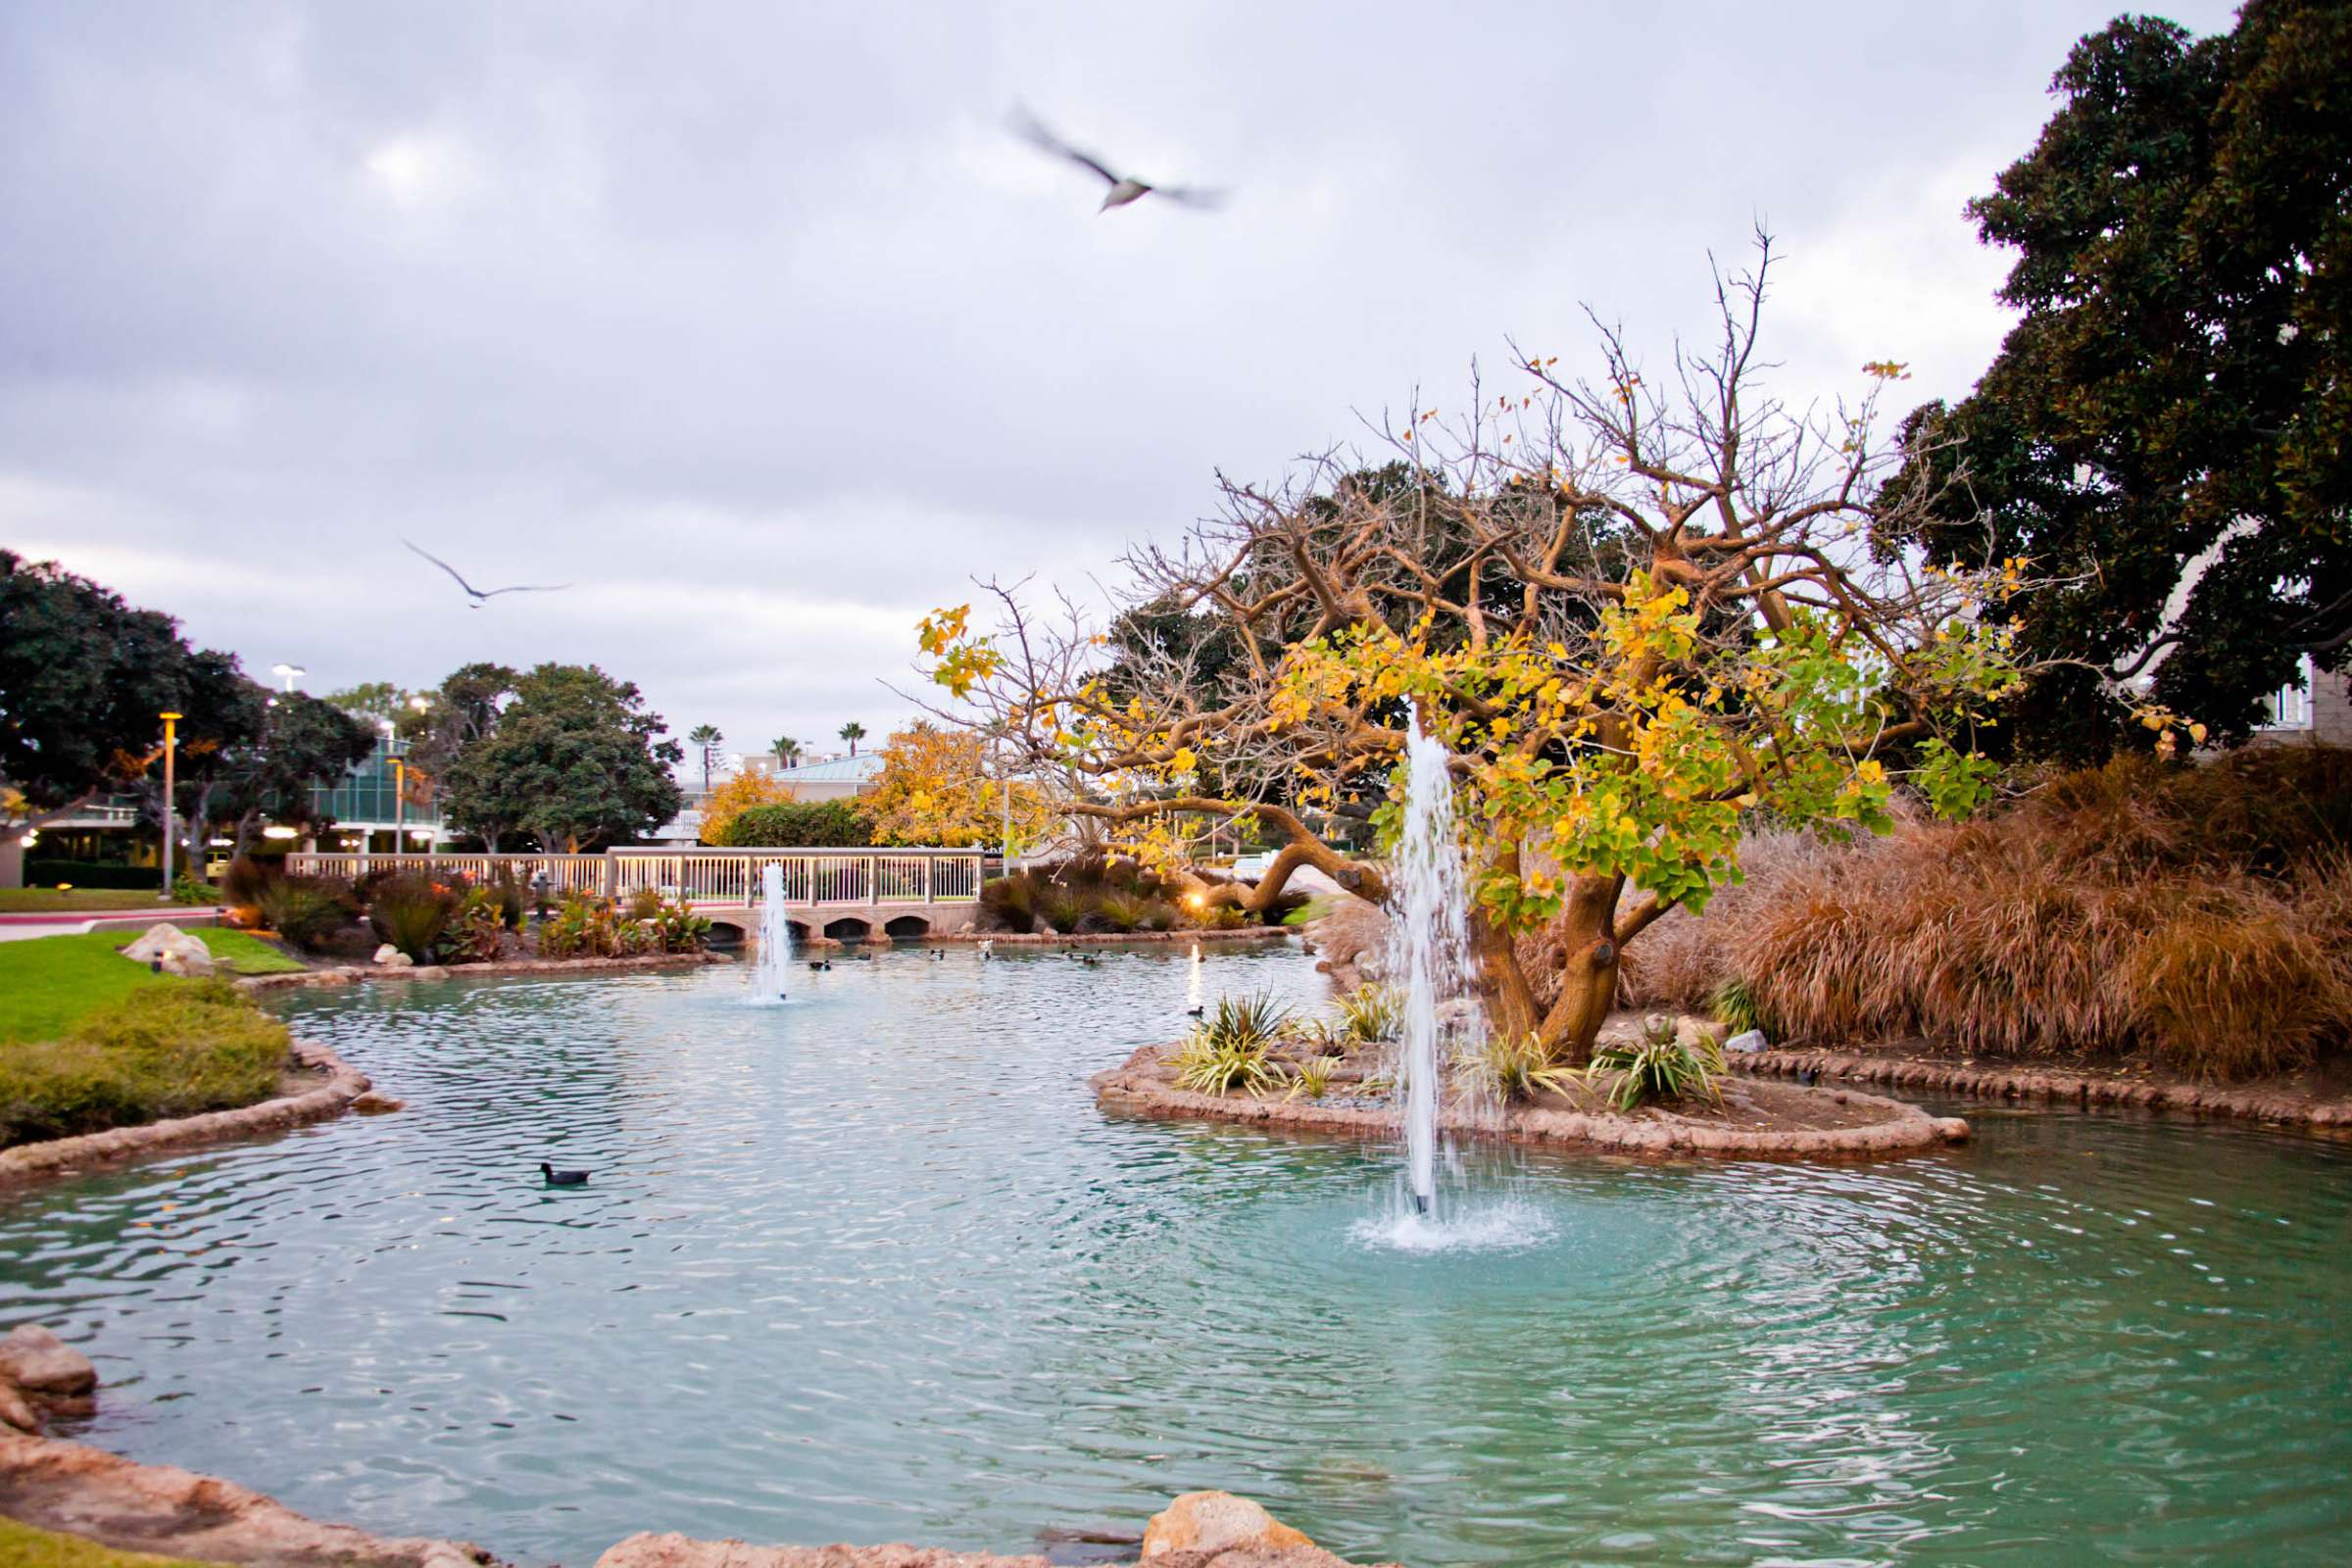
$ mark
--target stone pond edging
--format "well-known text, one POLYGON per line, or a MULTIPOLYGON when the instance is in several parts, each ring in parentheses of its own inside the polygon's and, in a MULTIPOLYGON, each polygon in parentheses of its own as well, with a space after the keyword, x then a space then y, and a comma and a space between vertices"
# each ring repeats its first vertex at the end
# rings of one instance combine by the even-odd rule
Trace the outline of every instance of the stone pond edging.
POLYGON ((2352 1130, 2352 1101, 2317 1102, 2256 1089, 2241 1090, 2207 1084, 2132 1079, 2036 1067, 1989 1067, 1827 1050, 1778 1049, 1732 1058, 1735 1070, 1759 1076, 1795 1077, 1804 1072, 1917 1091, 2084 1107, 2177 1111, 2317 1129, 2352 1130))
MULTIPOLYGON (((1721 1127, 1660 1111, 1630 1115, 1514 1107, 1495 1125, 1448 1106, 1439 1117, 1442 1130, 1498 1136, 1515 1143, 1583 1148, 1642 1154, 1785 1158, 1866 1157, 1912 1152, 1967 1139, 1970 1129, 1961 1118, 1939 1118, 1903 1102, 1854 1091, 1819 1091, 1841 1096, 1840 1104, 1883 1110, 1883 1118, 1860 1126, 1814 1129, 1759 1130, 1721 1127)), ((1166 1059, 1173 1046, 1145 1046, 1123 1063, 1089 1080, 1101 1104, 1107 1108, 1153 1116, 1247 1122, 1281 1128, 1393 1138, 1396 1121, 1388 1110, 1328 1104, 1313 1101, 1208 1095, 1177 1088, 1167 1076, 1166 1059)))
POLYGON ((0 1431, 0 1514, 38 1528, 87 1537, 117 1548, 230 1563, 270 1564, 271 1568, 480 1568, 500 1560, 475 1544, 421 1538, 378 1538, 354 1528, 317 1522, 236 1483, 167 1466, 144 1465, 87 1445, 12 1431, 0 1431))
POLYGON ((1232 928, 1151 932, 1064 934, 1041 933, 1011 933, 969 930, 940 933, 924 938, 927 943, 976 945, 984 943, 1006 946, 1114 946, 1151 943, 1264 941, 1285 939, 1295 929, 1277 926, 1247 926, 1232 928))
POLYGON ((326 1046, 298 1040, 292 1043, 292 1055, 300 1069, 324 1075, 323 1084, 244 1106, 18 1146, 0 1152, 0 1189, 74 1175, 89 1167, 113 1164, 177 1150, 243 1139, 327 1119, 343 1112, 371 1090, 370 1079, 349 1066, 326 1046))
POLYGON ((292 988, 342 986, 371 980, 439 979, 457 977, 531 975, 695 966, 735 961, 726 955, 705 952, 566 959, 512 959, 457 965, 340 965, 240 978, 233 983, 242 991, 264 991, 292 988))

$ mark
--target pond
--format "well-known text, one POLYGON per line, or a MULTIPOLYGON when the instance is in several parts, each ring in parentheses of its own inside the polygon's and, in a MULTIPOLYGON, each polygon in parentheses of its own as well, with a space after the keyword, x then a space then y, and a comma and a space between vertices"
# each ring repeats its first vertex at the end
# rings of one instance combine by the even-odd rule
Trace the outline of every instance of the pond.
MULTIPOLYGON (((2322 1562, 2352 1556, 2352 1158, 2336 1145, 2211 1126, 1970 1110, 1974 1145, 1878 1165, 1671 1163, 1473 1150, 1458 1156, 1453 1203, 1485 1246, 1414 1251, 1384 1239, 1398 1188, 1394 1149, 1102 1115, 1084 1079, 1184 1024, 1182 954, 980 956, 895 951, 798 975, 791 1005, 746 1007, 742 971, 412 983, 299 995, 281 1004, 302 1033, 329 1041, 410 1108, 25 1194, 0 1206, 0 1321, 47 1320, 94 1354, 106 1384, 91 1442, 246 1482, 309 1512, 388 1532, 467 1536, 519 1560, 580 1563, 639 1528, 784 1543, 896 1540, 1022 1550, 1046 1530, 1139 1524, 1176 1491, 1216 1486, 1253 1496, 1338 1552, 1429 1565, 1585 1562, 1986 1562, 2217 1556, 2322 1562), (595 1171, 585 1188, 544 1189, 540 1159, 595 1171)), ((1209 995, 1266 988, 1310 1003, 1323 984, 1299 953, 1211 955, 1209 995)))

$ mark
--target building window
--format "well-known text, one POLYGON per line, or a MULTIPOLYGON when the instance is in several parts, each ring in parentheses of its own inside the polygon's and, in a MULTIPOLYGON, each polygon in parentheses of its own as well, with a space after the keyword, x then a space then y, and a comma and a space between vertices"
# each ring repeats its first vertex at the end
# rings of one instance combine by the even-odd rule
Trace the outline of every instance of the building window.
POLYGON ((2267 715, 2261 727, 2268 729, 2309 729, 2312 725, 2312 699, 2314 668, 2311 658, 2307 655, 2302 658, 2299 677, 2264 700, 2267 715))

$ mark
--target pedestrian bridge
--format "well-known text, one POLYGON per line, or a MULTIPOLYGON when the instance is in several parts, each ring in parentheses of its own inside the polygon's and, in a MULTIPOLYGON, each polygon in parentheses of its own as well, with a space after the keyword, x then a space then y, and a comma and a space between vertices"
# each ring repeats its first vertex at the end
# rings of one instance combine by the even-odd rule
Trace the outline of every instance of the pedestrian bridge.
POLYGON ((755 930, 766 865, 779 866, 787 914, 797 939, 911 940, 967 929, 974 919, 986 856, 981 849, 699 849, 688 851, 619 849, 585 855, 412 853, 384 855, 295 853, 285 858, 288 873, 351 879, 387 871, 463 876, 477 882, 509 875, 526 886, 543 886, 551 898, 572 893, 622 900, 648 889, 687 904, 713 923, 746 938, 755 930))

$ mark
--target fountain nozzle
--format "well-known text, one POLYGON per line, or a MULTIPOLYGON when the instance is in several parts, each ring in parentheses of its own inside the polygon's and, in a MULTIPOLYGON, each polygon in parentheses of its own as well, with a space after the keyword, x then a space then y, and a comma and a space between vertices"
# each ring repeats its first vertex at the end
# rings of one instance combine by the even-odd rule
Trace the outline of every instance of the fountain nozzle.
POLYGON ((1429 1211, 1429 1201, 1427 1197, 1415 1191, 1411 1196, 1417 1213, 1426 1217, 1429 1211))

